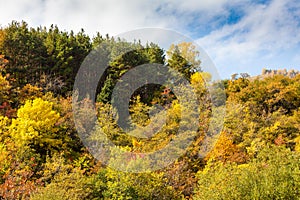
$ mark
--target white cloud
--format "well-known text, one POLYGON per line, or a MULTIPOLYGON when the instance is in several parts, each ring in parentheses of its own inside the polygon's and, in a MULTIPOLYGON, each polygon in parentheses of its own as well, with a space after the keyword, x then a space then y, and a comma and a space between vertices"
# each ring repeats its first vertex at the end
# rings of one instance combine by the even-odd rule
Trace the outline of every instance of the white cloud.
POLYGON ((34 26, 56 24, 65 29, 71 29, 78 30, 82 27, 92 34, 98 31, 104 34, 108 33, 113 34, 119 33, 139 27, 152 26, 167 26, 175 21, 173 17, 162 18, 154 13, 159 1, 142 1, 134 0, 122 1, 112 0, 108 1, 100 0, 101 1, 93 0, 88 1, 82 0, 23 0, 19 1, 15 0, 8 1, 0 0, 1 5, 0 12, 0 24, 6 25, 13 20, 26 20, 30 25, 34 26))
MULTIPOLYGON (((141 4, 134 0, 128 1, 115 1, 117 0, 109 1, 66 1, 48 0, 46 4, 46 10, 45 14, 44 23, 48 24, 55 23, 64 26, 69 29, 73 29, 77 30, 81 27, 85 28, 90 34, 94 33, 98 31, 104 34, 108 33, 115 34, 135 28, 150 25, 154 25, 147 19, 151 13, 153 9, 152 3, 147 3, 141 4)), ((159 21, 155 23, 159 26, 163 26, 159 21)))
MULTIPOLYGON (((212 32, 204 37, 199 39, 198 42, 206 49, 217 65, 222 73, 225 73, 227 77, 236 70, 245 72, 254 71, 250 68, 256 67, 261 68, 270 65, 274 65, 270 67, 277 67, 273 60, 276 59, 279 65, 283 62, 276 57, 292 48, 297 48, 300 41, 300 34, 299 21, 296 20, 297 14, 289 12, 291 8, 295 9, 300 4, 296 1, 290 0, 285 1, 279 0, 274 0, 268 5, 257 5, 253 4, 248 7, 246 11, 246 15, 237 23, 233 25, 226 25, 218 30, 212 32)), ((284 62, 291 64, 288 60, 284 62)))
POLYGON ((1 26, 5 26, 9 24, 12 20, 16 20, 19 21, 23 20, 35 25, 35 24, 39 23, 39 17, 42 16, 41 8, 36 6, 37 5, 41 5, 41 0, 24 0, 20 1, 16 0, 12 0, 8 1, 0 0, 1 5, 0 10, 0 24, 1 26))
POLYGON ((150 27, 158 27, 176 30, 185 34, 194 35, 199 30, 204 32, 197 35, 208 34, 198 40, 199 43, 213 59, 225 77, 236 71, 253 71, 250 67, 255 67, 255 70, 267 66, 273 67, 277 63, 300 66, 298 53, 300 38, 299 18, 300 14, 300 4, 298 0, 273 0, 268 4, 260 4, 250 0, 212 0, 208 1, 194 0, 153 0, 149 1, 133 0, 91 0, 87 1, 83 0, 0 0, 1 5, 0 12, 0 25, 6 25, 13 20, 26 20, 30 26, 48 26, 56 23, 61 29, 78 31, 83 27, 91 36, 98 31, 102 34, 108 33, 113 35, 139 28, 150 27), (235 24, 224 24, 232 9, 242 13, 242 18, 235 24), (289 51, 292 55, 289 61, 282 60, 287 57, 282 55, 281 51, 289 51))
POLYGON ((10 1, 0 0, 1 4, 6 6, 1 6, 0 18, 0 22, 3 26, 14 20, 26 20, 32 26, 56 24, 66 29, 73 29, 78 30, 82 27, 86 29, 89 33, 94 33, 98 31, 105 33, 115 34, 140 27, 160 27, 171 28, 185 31, 185 26, 195 20, 194 15, 202 15, 198 20, 204 23, 213 17, 227 12, 224 7, 230 3, 232 5, 243 0, 212 0, 208 1, 190 0, 183 1, 175 0, 167 0, 163 1, 157 0, 146 1, 136 0, 128 0, 124 1, 116 0, 91 0, 87 1, 83 0, 11 0, 10 1))

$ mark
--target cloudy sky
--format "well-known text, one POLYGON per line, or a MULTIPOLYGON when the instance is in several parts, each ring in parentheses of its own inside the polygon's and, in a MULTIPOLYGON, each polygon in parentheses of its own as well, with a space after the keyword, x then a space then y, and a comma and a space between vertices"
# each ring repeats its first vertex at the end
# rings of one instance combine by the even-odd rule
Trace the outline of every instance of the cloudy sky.
POLYGON ((56 23, 61 29, 78 31, 82 28, 93 37, 97 31, 104 35, 108 33, 112 36, 124 32, 147 27, 156 27, 170 29, 189 36, 203 48, 215 64, 222 78, 229 78, 232 73, 246 72, 252 75, 260 74, 262 68, 279 69, 283 68, 300 70, 300 0, 176 0, 8 0, 0 0, 1 5, 0 12, 0 25, 5 26, 13 20, 25 20, 31 26, 49 26, 56 23))

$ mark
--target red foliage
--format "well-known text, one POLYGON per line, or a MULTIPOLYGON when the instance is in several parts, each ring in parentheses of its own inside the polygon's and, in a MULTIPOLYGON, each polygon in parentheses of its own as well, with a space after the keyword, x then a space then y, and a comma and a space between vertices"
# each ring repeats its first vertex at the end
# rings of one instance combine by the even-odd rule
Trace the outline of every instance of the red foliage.
POLYGON ((7 172, 3 177, 4 181, 4 183, 0 185, 0 199, 6 199, 10 200, 21 199, 29 199, 31 194, 36 191, 38 187, 43 185, 43 183, 38 179, 33 179, 34 172, 25 169, 17 170, 18 166, 14 166, 17 167, 12 170, 7 172))
POLYGON ((0 106, 0 114, 9 118, 15 117, 16 113, 16 110, 12 108, 10 104, 7 102, 3 102, 0 106))

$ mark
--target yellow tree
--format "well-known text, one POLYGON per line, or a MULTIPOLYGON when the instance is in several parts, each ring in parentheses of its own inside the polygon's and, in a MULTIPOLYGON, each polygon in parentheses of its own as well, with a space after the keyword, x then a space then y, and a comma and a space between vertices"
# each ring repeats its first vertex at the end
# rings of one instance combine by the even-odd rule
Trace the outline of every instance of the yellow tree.
POLYGON ((213 150, 210 152, 208 154, 206 158, 208 160, 212 160, 226 162, 231 162, 244 163, 247 159, 246 153, 244 152, 243 151, 238 145, 234 144, 228 133, 222 132, 215 145, 213 150))
POLYGON ((9 95, 9 90, 10 92, 11 87, 9 83, 6 79, 6 78, 1 75, 1 72, 0 75, 0 104, 1 104, 7 100, 9 95))
POLYGON ((178 71, 183 74, 186 78, 190 78, 192 74, 200 69, 200 61, 198 57, 199 53, 194 45, 190 42, 183 42, 176 45, 172 44, 170 48, 167 52, 168 60, 168 65, 172 68, 178 71))
POLYGON ((195 72, 191 77, 191 84, 195 91, 197 95, 198 98, 203 97, 203 95, 207 94, 207 86, 206 84, 211 81, 211 74, 210 74, 206 72, 195 72))
MULTIPOLYGON (((10 122, 10 120, 6 117, 0 115, 0 177, 1 177, 4 175, 7 170, 10 163, 10 156, 8 150, 7 150, 9 142, 7 138, 8 138, 8 129, 10 122)), ((1 178, 0 179, 1 182, 1 178)))
POLYGON ((60 117, 59 113, 58 113, 52 109, 53 104, 40 98, 35 99, 26 101, 25 105, 20 108, 17 112, 17 118, 12 120, 10 128, 11 135, 18 145, 33 145, 38 151, 43 150, 47 150, 60 147, 61 149, 62 140, 58 133, 58 128, 56 125, 60 117))
POLYGON ((296 144, 295 149, 296 151, 300 152, 300 136, 298 136, 295 140, 296 144))
POLYGON ((3 43, 3 42, 5 38, 6 31, 4 29, 0 28, 0 49, 2 47, 3 43))
POLYGON ((195 68, 199 67, 201 62, 200 61, 198 57, 199 55, 199 51, 197 50, 195 44, 194 46, 192 42, 183 42, 176 45, 172 44, 168 52, 167 51, 168 56, 172 55, 176 50, 177 48, 179 51, 181 56, 188 61, 188 63, 195 67, 195 68))

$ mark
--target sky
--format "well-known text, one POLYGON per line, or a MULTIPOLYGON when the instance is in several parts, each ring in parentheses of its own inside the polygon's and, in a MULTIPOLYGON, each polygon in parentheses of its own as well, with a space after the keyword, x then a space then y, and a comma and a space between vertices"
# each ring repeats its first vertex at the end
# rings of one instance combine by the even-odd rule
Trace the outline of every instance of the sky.
POLYGON ((5 27, 13 20, 26 21, 31 27, 57 25, 60 29, 68 31, 72 30, 78 31, 82 28, 91 36, 99 32, 103 35, 108 34, 112 36, 125 32, 142 28, 163 28, 176 31, 189 37, 201 47, 212 60, 222 78, 229 78, 232 73, 248 73, 252 75, 259 75, 263 68, 272 69, 293 69, 300 70, 300 0, 195 0, 94 0, 0 0, 0 26, 5 27))

